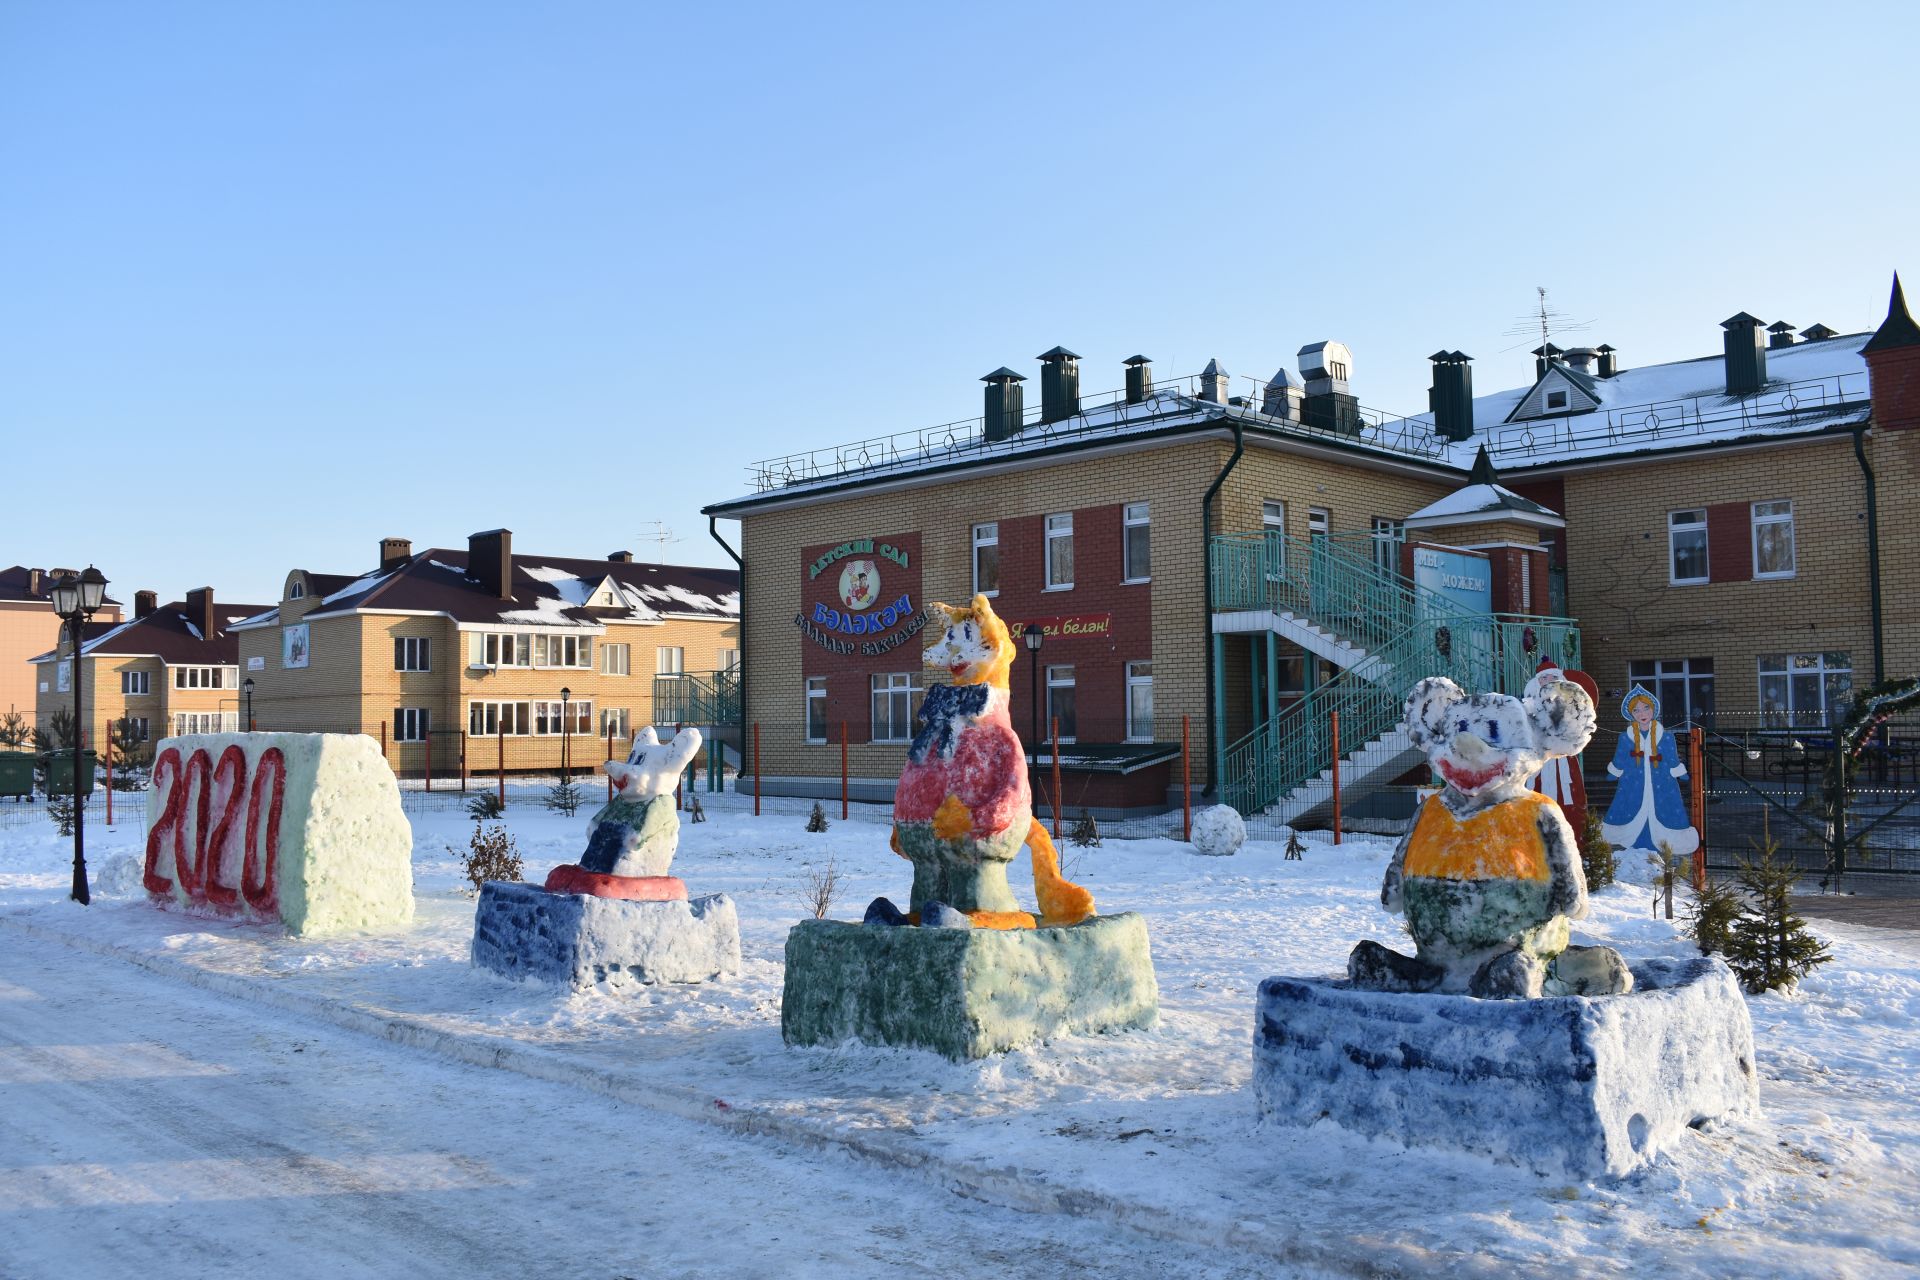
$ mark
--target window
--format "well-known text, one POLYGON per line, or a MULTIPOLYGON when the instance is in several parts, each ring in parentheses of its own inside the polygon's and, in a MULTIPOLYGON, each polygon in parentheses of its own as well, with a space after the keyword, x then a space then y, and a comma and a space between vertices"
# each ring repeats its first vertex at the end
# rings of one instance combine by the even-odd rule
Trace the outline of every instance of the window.
POLYGON ((1070 589, 1074 584, 1073 516, 1069 513, 1046 516, 1045 525, 1046 590, 1070 589))
POLYGON ((1677 585, 1704 583, 1710 580, 1707 554, 1707 526, 1705 508, 1669 512, 1670 584, 1677 585))
POLYGON ((1285 579, 1286 555, 1284 537, 1286 526, 1286 503, 1279 500, 1263 500, 1262 505, 1262 528, 1264 540, 1265 579, 1276 582, 1285 579))
POLYGON ((1077 730, 1075 669, 1072 665, 1046 667, 1047 732, 1052 733, 1056 724, 1060 743, 1076 741, 1077 730))
POLYGON ((604 674, 623 676, 630 675, 630 655, 631 645, 627 643, 602 643, 601 648, 601 669, 604 674))
POLYGON ((1404 541, 1404 526, 1402 522, 1387 518, 1373 517, 1371 523, 1371 529, 1375 562, 1382 572, 1398 576, 1401 572, 1401 546, 1404 541))
POLYGON ((1330 513, 1326 508, 1310 507, 1308 514, 1308 532, 1310 538, 1324 538, 1329 535, 1330 527, 1330 513))
POLYGON ((1123 547, 1123 577, 1126 582, 1144 582, 1151 578, 1150 542, 1150 504, 1142 502, 1124 505, 1123 510, 1122 535, 1123 547))
POLYGON ((972 525, 972 546, 973 588, 975 593, 994 596, 999 592, 999 543, 997 521, 972 525))
POLYGON ((593 733, 592 704, 590 700, 573 700, 564 702, 556 701, 536 701, 532 703, 533 731, 535 735, 587 735, 593 733))
POLYGON ((1795 539, 1792 504, 1790 500, 1756 502, 1751 504, 1751 516, 1753 555, 1753 577, 1758 578, 1789 578, 1795 575, 1795 539))
POLYGON ((231 686, 225 678, 227 668, 217 667, 175 667, 174 672, 174 684, 177 689, 218 689, 231 686))
POLYGON ((591 638, 574 635, 557 635, 537 634, 532 636, 532 650, 531 665, 537 667, 591 668, 591 638))
POLYGON ((1263 531, 1274 533, 1284 533, 1286 525, 1286 503, 1280 500, 1263 500, 1262 505, 1262 519, 1263 531))
POLYGON ((306 587, 303 580, 296 580, 291 586, 288 592, 288 599, 302 599, 306 594, 306 587))
POLYGON ((151 693, 150 680, 150 672, 143 670, 122 670, 121 675, 121 690, 124 695, 146 695, 151 693))
POLYGON ((1763 724, 1773 727, 1823 728, 1851 702, 1851 665, 1849 652, 1828 652, 1760 656, 1759 663, 1759 690, 1763 724))
POLYGON ((530 704, 526 702, 473 701, 469 703, 469 733, 474 736, 524 736, 531 732, 530 704))
POLYGON ((656 647, 656 674, 660 676, 677 677, 685 673, 685 656, 684 647, 656 647))
POLYGON ((529 633, 489 633, 472 633, 469 644, 469 665, 476 668, 527 667, 532 666, 532 642, 534 637, 529 633))
POLYGON ((394 670, 404 672, 426 672, 431 670, 429 646, 429 637, 394 637, 394 670))
POLYGON ((126 726, 126 735, 129 740, 139 742, 148 741, 150 737, 150 721, 148 717, 124 716, 120 723, 126 726))
POLYGON ((805 720, 807 741, 815 743, 825 743, 827 731, 826 677, 808 677, 805 682, 805 720))
POLYGON ((1674 726, 1689 722, 1711 724, 1714 710, 1714 659, 1705 657, 1678 659, 1636 660, 1628 662, 1628 680, 1649 689, 1660 699, 1662 720, 1674 726))
POLYGON ((892 673, 871 675, 872 725, 871 739, 876 742, 901 742, 910 740, 913 733, 912 699, 919 687, 917 673, 892 673))
POLYGON ((736 648, 725 648, 717 650, 718 662, 718 670, 725 673, 737 674, 740 667, 740 651, 736 648))
POLYGON ((610 735, 617 739, 624 739, 630 736, 629 710, 625 708, 604 708, 601 713, 599 736, 605 737, 610 735))
POLYGON ((425 741, 428 735, 429 709, 422 707, 402 708, 394 709, 393 728, 393 742, 414 742, 425 741))
POLYGON ((237 732, 237 712, 184 712, 173 715, 173 734, 177 736, 193 734, 207 734, 225 732, 237 732))
POLYGON ((1567 407, 1568 399, 1567 391, 1550 391, 1546 394, 1545 405, 1548 410, 1562 410, 1567 407))
POLYGON ((1133 662, 1126 665, 1127 737, 1129 742, 1150 742, 1154 740, 1152 662, 1133 662))

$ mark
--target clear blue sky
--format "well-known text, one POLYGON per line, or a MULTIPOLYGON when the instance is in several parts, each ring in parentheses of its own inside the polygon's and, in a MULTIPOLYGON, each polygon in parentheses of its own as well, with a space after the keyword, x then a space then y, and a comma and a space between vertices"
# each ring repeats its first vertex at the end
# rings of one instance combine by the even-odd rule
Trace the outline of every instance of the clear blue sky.
POLYGON ((432 3, 214 4, 11 0, 0 8, 0 419, 5 439, 6 563, 99 563, 121 595, 211 583, 229 600, 272 600, 288 567, 357 573, 385 534, 458 547, 470 531, 507 524, 521 549, 561 554, 654 553, 641 531, 662 520, 682 537, 670 558, 719 563, 698 506, 743 492, 752 458, 977 415, 981 374, 1062 343, 1081 353, 1087 390, 1119 385, 1122 358, 1142 350, 1168 375, 1220 358, 1233 374, 1269 374, 1307 342, 1332 336, 1353 348, 1355 391, 1367 406, 1422 411, 1432 349, 1468 350, 1483 392, 1527 380, 1529 343, 1504 335, 1544 283, 1558 306, 1634 364, 1709 354, 1733 311, 1850 331, 1878 322, 1893 268, 1920 275, 1915 73, 1920 24, 1912 4, 873 6, 432 3))

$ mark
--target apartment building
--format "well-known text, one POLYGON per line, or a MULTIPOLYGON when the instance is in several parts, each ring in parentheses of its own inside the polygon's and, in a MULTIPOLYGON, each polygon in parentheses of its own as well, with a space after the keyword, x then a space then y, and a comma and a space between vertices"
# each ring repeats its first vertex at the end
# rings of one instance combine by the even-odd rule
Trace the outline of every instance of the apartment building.
MULTIPOLYGON (((52 609, 50 591, 53 583, 72 570, 35 568, 16 565, 0 570, 0 715, 13 710, 26 717, 36 714, 38 675, 30 660, 52 649, 59 641, 61 622, 52 609)), ((121 621, 122 611, 118 602, 108 600, 94 621, 111 626, 121 621)))
POLYGON ((254 717, 258 728, 365 733, 382 741, 396 770, 411 774, 552 768, 566 751, 579 764, 597 763, 608 739, 623 744, 646 724, 729 722, 739 659, 739 584, 735 570, 639 563, 623 551, 599 560, 514 553, 511 530, 497 529, 471 535, 466 547, 414 551, 408 539, 383 539, 376 568, 359 576, 290 570, 277 605, 237 624, 242 677, 254 679, 254 717))

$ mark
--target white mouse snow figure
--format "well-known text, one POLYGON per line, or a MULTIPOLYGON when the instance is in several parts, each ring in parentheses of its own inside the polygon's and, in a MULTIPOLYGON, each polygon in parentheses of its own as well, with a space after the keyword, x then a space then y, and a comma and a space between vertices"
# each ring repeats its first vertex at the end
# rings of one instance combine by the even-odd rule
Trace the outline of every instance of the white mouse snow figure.
POLYGON ((1418 955, 1409 959, 1371 940, 1360 943, 1349 958, 1348 973, 1355 986, 1373 990, 1462 992, 1484 998, 1622 994, 1631 989, 1632 977, 1618 953, 1606 947, 1569 947, 1570 921, 1587 916, 1587 889, 1572 829, 1555 802, 1526 788, 1526 781, 1550 759, 1580 752, 1594 733, 1595 712, 1589 695, 1571 681, 1546 681, 1526 700, 1489 692, 1469 696, 1449 679, 1437 676, 1416 683, 1406 701, 1406 730, 1447 786, 1427 801, 1397 848, 1384 878, 1381 903, 1391 912, 1404 912, 1418 955))
POLYGON ((596 813, 590 824, 588 846, 578 865, 586 871, 613 876, 665 876, 678 846, 679 822, 671 796, 684 770, 698 755, 704 739, 697 728, 684 728, 663 745, 650 725, 637 735, 627 761, 608 760, 604 768, 616 788, 615 798, 596 813))

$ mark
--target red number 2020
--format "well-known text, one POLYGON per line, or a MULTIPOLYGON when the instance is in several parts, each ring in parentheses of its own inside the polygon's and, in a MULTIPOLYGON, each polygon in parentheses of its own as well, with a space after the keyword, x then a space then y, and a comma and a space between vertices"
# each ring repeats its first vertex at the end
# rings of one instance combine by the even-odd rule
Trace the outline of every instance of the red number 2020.
POLYGON ((257 916, 277 917, 277 866, 286 770, 284 755, 278 747, 267 747, 249 771, 244 749, 233 743, 215 761, 203 747, 184 760, 178 747, 167 747, 155 761, 152 777, 153 797, 163 808, 148 832, 143 880, 150 895, 170 898, 176 883, 189 900, 233 911, 242 899, 257 916))

